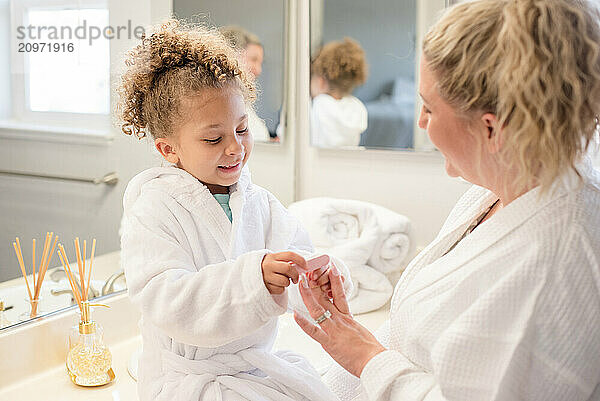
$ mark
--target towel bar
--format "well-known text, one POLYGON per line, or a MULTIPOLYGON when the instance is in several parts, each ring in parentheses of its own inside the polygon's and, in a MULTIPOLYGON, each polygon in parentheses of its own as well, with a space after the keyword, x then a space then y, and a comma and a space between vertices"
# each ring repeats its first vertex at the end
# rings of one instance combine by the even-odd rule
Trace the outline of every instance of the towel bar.
POLYGON ((0 174, 7 175, 26 177, 36 178, 53 179, 71 181, 81 182, 92 183, 96 185, 103 184, 114 186, 118 183, 118 176, 116 172, 113 172, 106 174, 102 177, 98 178, 85 178, 64 176, 54 175, 48 175, 36 173, 32 173, 12 171, 0 170, 0 174))

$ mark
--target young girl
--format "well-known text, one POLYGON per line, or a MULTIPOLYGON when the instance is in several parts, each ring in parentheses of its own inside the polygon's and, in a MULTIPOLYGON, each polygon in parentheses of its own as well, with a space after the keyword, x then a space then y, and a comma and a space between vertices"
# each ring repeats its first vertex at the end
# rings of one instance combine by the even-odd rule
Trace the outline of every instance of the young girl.
POLYGON ((354 89, 365 82, 367 77, 367 64, 364 50, 357 42, 346 37, 343 41, 335 41, 327 43, 320 51, 311 65, 311 78, 310 91, 313 98, 311 112, 311 138, 314 146, 327 147, 359 146, 361 133, 367 129, 368 117, 366 108, 362 102, 352 94, 354 89))
MULTIPOLYGON (((305 259, 296 252, 306 255, 312 251, 308 235, 272 194, 252 183, 246 164, 252 150, 253 140, 248 128, 248 110, 255 95, 253 80, 239 67, 234 51, 216 31, 197 27, 188 28, 169 20, 129 53, 121 86, 123 130, 140 138, 151 133, 156 148, 170 165, 146 170, 131 180, 124 196, 124 217, 122 240, 122 260, 132 300, 140 307, 142 318, 140 324, 144 345, 139 364, 138 392, 141 400, 330 400, 335 399, 313 368, 302 358, 288 352, 271 352, 277 329, 277 316, 285 312, 289 302, 301 303, 296 286, 286 287, 298 281, 298 270, 306 267, 305 259)), ((312 284, 327 286, 328 275, 320 270, 312 284)))

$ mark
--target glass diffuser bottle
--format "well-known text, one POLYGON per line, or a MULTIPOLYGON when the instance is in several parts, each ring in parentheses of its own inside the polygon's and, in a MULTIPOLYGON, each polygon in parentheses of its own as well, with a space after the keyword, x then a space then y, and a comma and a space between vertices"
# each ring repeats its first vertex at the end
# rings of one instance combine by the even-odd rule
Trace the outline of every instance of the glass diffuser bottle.
POLYGON ((103 338, 103 330, 97 323, 91 320, 90 311, 90 305, 88 301, 81 301, 81 320, 79 324, 72 329, 69 338, 69 349, 67 357, 67 369, 70 377, 74 384, 85 386, 98 386, 106 384, 112 381, 115 377, 114 373, 111 367, 112 360, 112 356, 109 350, 104 343, 103 338))

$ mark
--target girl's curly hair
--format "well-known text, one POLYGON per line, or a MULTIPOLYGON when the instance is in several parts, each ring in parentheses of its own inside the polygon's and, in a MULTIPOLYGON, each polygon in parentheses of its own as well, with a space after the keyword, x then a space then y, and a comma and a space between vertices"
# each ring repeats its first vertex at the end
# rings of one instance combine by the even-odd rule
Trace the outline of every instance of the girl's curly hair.
POLYGON ((368 66, 366 60, 365 52, 357 41, 345 37, 343 41, 333 41, 324 45, 312 63, 311 68, 311 73, 326 79, 331 89, 337 90, 343 95, 349 95, 357 86, 361 85, 366 81, 368 73, 368 66))
POLYGON ((149 132, 153 138, 168 136, 173 131, 175 122, 181 117, 180 108, 182 100, 189 96, 193 96, 207 88, 225 88, 232 85, 240 90, 246 102, 250 104, 256 99, 256 87, 252 77, 238 61, 236 52, 217 30, 198 25, 185 25, 176 19, 171 19, 154 28, 151 35, 142 37, 142 42, 128 53, 125 62, 127 67, 118 90, 120 97, 118 113, 122 122, 122 131, 128 135, 134 135, 141 140, 149 132))

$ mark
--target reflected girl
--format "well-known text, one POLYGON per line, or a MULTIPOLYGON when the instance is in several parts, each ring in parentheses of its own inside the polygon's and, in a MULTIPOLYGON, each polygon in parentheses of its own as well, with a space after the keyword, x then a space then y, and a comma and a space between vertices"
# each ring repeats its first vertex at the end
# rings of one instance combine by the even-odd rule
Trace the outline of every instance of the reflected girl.
POLYGON ((359 146, 360 136, 367 128, 367 109, 359 99, 352 95, 353 90, 366 82, 368 68, 364 51, 359 43, 346 37, 343 41, 332 41, 324 46, 311 64, 311 81, 310 88, 312 100, 311 117, 311 133, 313 145, 321 147, 359 146))

